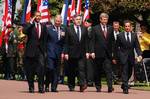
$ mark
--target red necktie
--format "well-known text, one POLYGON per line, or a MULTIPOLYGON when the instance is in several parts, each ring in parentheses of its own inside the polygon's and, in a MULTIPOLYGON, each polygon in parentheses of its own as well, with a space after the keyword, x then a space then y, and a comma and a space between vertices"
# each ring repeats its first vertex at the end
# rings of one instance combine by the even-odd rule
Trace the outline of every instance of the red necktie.
POLYGON ((107 38, 107 32, 105 26, 103 26, 103 29, 104 37, 107 38))
POLYGON ((36 27, 38 39, 39 37, 39 24, 37 22, 37 27, 36 27))

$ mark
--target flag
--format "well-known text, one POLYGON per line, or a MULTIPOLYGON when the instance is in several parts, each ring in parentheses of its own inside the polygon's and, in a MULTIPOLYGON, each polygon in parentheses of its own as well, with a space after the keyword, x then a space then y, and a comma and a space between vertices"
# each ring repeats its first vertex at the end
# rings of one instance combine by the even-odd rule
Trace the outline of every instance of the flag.
POLYGON ((47 22, 51 19, 50 18, 48 7, 48 0, 38 0, 37 11, 39 11, 41 14, 41 22, 44 23, 42 22, 47 22))
POLYGON ((76 13, 75 8, 75 0, 70 0, 68 8, 68 10, 67 21, 69 26, 71 22, 69 22, 73 19, 71 18, 76 14, 75 11, 76 13))
POLYGON ((78 0, 77 4, 76 13, 77 14, 81 14, 81 8, 82 0, 78 0))
POLYGON ((68 8, 68 0, 64 0, 64 4, 61 12, 62 20, 62 24, 67 25, 67 20, 68 8))
POLYGON ((15 8, 16 12, 15 10, 16 13, 18 9, 19 11, 22 7, 21 1, 19 0, 17 0, 16 3, 16 10, 15 8))
POLYGON ((11 26, 12 25, 12 0, 5 0, 8 4, 6 4, 6 8, 5 9, 7 9, 5 10, 6 11, 5 14, 7 14, 5 16, 6 17, 5 21, 6 21, 6 26, 11 26), (7 11, 6 10, 7 10, 7 11))
MULTIPOLYGON (((6 27, 12 26, 12 0, 4 0, 3 4, 4 3, 3 15, 2 22, 2 32, 0 38, 0 47, 2 44, 2 40, 5 35, 7 35, 7 28, 6 27)), ((6 42, 5 41, 5 43, 6 43, 6 42)))
POLYGON ((29 22, 31 17, 31 0, 25 0, 24 11, 23 9, 23 14, 22 18, 21 23, 24 24, 27 22, 29 22))
POLYGON ((72 18, 76 13, 75 8, 75 0, 72 0, 71 5, 70 12, 72 14, 70 14, 72 18))
POLYGON ((71 15, 70 8, 71 10, 71 2, 69 2, 68 7, 67 20, 68 23, 70 23, 71 15))
POLYGON ((89 12, 89 0, 85 0, 85 7, 83 19, 83 23, 84 22, 86 18, 87 19, 90 17, 89 12))
POLYGON ((15 17, 14 15, 15 19, 18 15, 18 11, 21 10, 22 6, 22 5, 20 0, 18 0, 16 1, 15 12, 15 17))

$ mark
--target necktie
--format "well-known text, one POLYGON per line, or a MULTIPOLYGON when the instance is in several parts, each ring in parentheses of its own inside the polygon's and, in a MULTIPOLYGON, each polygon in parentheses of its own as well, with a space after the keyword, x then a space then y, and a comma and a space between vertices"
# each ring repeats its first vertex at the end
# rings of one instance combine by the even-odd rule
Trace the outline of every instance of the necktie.
POLYGON ((57 29, 58 38, 60 41, 60 29, 57 25, 56 29, 57 29))
POLYGON ((129 34, 129 32, 127 32, 127 42, 130 43, 129 34))
POLYGON ((77 36, 79 41, 80 39, 79 36, 80 38, 79 26, 77 26, 77 36))
POLYGON ((113 32, 115 33, 115 40, 117 40, 117 35, 118 35, 117 31, 113 32))
POLYGON ((104 37, 107 38, 107 32, 104 24, 103 29, 104 37))
POLYGON ((56 31, 59 32, 59 29, 57 25, 56 27, 56 31))
POLYGON ((36 27, 38 39, 39 37, 39 23, 37 23, 37 27, 36 27))

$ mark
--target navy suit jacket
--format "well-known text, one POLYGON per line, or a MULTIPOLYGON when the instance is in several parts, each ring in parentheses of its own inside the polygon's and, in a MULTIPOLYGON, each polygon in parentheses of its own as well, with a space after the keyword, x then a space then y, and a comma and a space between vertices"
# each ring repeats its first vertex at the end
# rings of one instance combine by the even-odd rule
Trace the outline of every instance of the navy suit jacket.
MULTIPOLYGON (((65 36, 60 36, 60 39, 58 39, 58 34, 54 26, 49 26, 47 30, 48 30, 48 41, 47 45, 48 53, 48 58, 59 59, 63 49, 64 40, 65 36)), ((65 27, 61 26, 60 28, 61 32, 65 32, 63 33, 67 32, 65 31, 65 27)))

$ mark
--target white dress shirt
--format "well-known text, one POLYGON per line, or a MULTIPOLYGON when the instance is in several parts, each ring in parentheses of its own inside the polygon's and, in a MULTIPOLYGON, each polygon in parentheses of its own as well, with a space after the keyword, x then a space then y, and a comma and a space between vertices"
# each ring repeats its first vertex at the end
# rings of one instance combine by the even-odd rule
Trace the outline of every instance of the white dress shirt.
POLYGON ((79 27, 79 42, 81 39, 81 26, 78 26, 74 25, 75 32, 77 33, 77 27, 79 27))
POLYGON ((115 40, 117 40, 117 36, 119 33, 119 31, 114 31, 114 36, 115 40))
POLYGON ((55 27, 56 32, 57 30, 58 36, 58 40, 60 40, 60 38, 61 28, 56 26, 55 27))
MULTIPOLYGON (((129 33, 128 37, 129 35, 129 40, 131 43, 131 32, 128 32, 129 33)), ((127 41, 127 31, 126 33, 125 31, 125 37, 127 41)))
POLYGON ((40 28, 38 29, 39 31, 38 36, 40 39, 41 33, 41 24, 36 22, 35 23, 36 28, 40 28), (37 27, 37 23, 38 25, 40 27, 37 27))
POLYGON ((100 24, 102 29, 102 31, 108 32, 107 31, 107 26, 105 25, 100 24))

